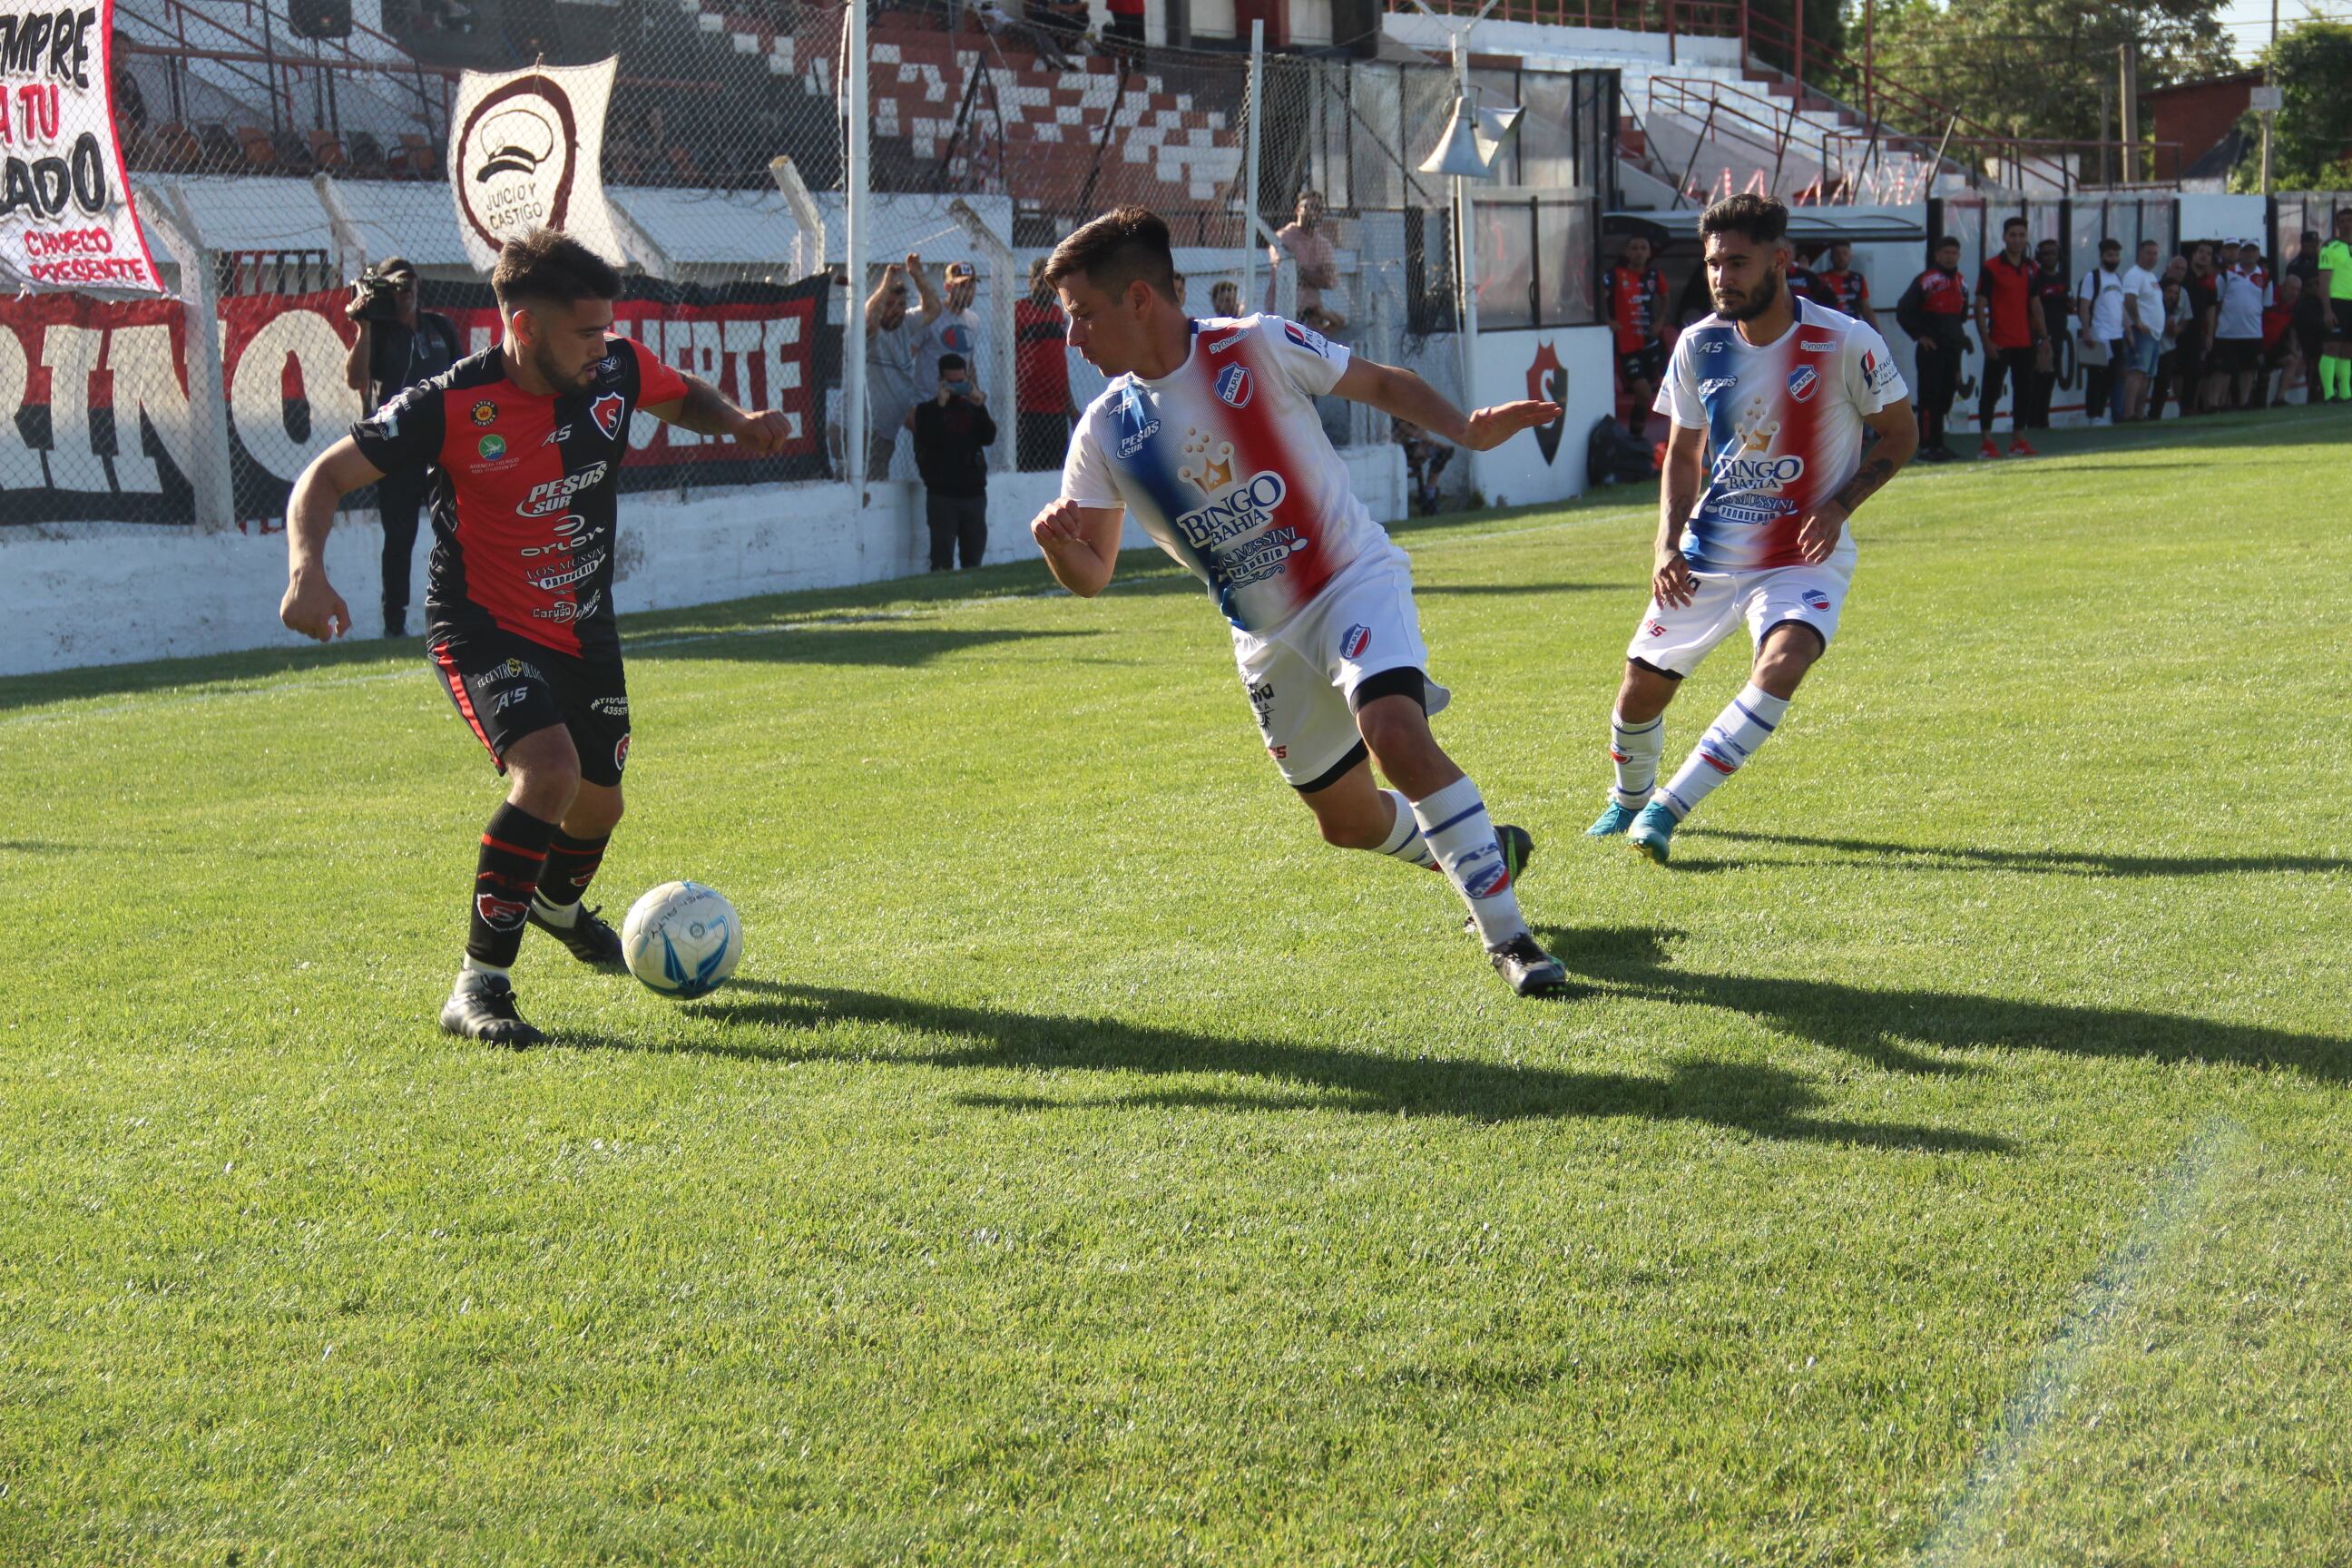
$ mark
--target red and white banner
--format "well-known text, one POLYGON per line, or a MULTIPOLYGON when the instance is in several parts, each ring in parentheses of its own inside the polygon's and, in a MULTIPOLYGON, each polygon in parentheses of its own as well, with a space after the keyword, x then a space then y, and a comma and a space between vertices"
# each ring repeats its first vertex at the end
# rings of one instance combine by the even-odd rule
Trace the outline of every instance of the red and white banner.
MULTIPOLYGON (((110 302, 58 294, 0 300, 0 488, 8 500, 0 524, 104 520, 183 525, 193 521, 192 453, 205 423, 187 395, 184 309, 173 301, 110 302)), ((615 301, 615 333, 638 339, 662 359, 709 383, 741 407, 783 411, 792 431, 781 460, 747 459, 734 444, 643 418, 634 421, 621 482, 625 489, 824 478, 823 386, 835 357, 824 328, 829 279, 790 286, 737 285, 615 301)), ((345 381, 344 363, 355 329, 343 314, 347 293, 224 298, 219 324, 236 517, 269 525, 280 520, 291 479, 361 415, 360 399, 345 381)), ((427 287, 427 307, 453 319, 468 354, 495 342, 499 320, 487 286, 427 287)))
POLYGON ((110 298, 147 298, 164 294, 141 230, 114 125, 110 60, 113 0, 81 8, 26 0, 0 0, 0 292, 67 290, 110 298))

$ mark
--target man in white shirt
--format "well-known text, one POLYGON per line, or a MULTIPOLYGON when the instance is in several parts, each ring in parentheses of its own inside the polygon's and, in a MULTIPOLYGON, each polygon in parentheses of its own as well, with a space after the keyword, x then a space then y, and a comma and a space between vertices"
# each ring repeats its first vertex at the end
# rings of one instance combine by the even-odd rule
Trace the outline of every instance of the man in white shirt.
POLYGON ((2221 268, 2217 280, 2217 310, 2214 347, 2208 362, 2206 403, 2210 406, 2243 407, 2251 394, 2252 382, 2260 368, 2262 310, 2273 302, 2271 287, 2257 242, 2246 239, 2235 248, 2235 264, 2221 268), (2226 405, 2219 400, 2226 395, 2226 405))
POLYGON ((2086 272, 2076 290, 2077 309, 2082 324, 2079 336, 2086 363, 2102 351, 2106 361, 2105 380, 2094 374, 2087 385, 2084 408, 2090 425, 2102 426, 2127 417, 2126 296, 2120 273, 2121 241, 2111 237, 2101 241, 2099 268, 2086 272))
POLYGON ((2135 420, 2145 418, 2149 391, 2160 353, 2165 311, 2157 268, 2161 247, 2157 240, 2144 238, 2138 247, 2137 264, 2121 271, 2127 333, 2127 380, 2125 417, 2135 420))

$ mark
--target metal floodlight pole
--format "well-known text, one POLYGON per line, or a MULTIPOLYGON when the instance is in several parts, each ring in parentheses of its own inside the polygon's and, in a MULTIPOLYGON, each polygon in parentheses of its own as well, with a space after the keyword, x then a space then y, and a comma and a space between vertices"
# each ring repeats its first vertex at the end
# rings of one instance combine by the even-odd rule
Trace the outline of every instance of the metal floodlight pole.
POLYGON ((867 49, 865 0, 851 0, 846 16, 847 42, 841 66, 846 88, 845 239, 849 292, 843 327, 844 441, 846 473, 850 483, 862 488, 867 479, 866 354, 865 312, 869 145, 866 99, 867 49))
POLYGON ((1255 18, 1251 21, 1249 67, 1246 88, 1247 132, 1245 144, 1242 197, 1244 247, 1241 268, 1240 302, 1245 313, 1260 308, 1255 283, 1257 258, 1258 200, 1263 115, 1264 18, 1255 18))
MULTIPOLYGON (((1477 314, 1475 214, 1469 179, 1456 174, 1452 180, 1456 244, 1456 275, 1460 331, 1459 354, 1463 407, 1466 412, 1476 408, 1478 319, 1477 314)), ((1469 100, 1467 27, 1454 32, 1452 47, 1458 92, 1465 102, 1469 100)), ((1483 495, 1477 451, 1463 447, 1466 474, 1473 490, 1483 495)))

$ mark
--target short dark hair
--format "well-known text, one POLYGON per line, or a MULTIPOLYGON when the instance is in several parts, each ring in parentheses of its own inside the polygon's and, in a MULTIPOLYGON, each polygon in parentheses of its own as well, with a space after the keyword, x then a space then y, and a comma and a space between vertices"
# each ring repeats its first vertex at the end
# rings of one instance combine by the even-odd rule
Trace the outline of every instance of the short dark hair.
POLYGON ((492 276, 491 284, 502 308, 511 309, 524 300, 569 305, 589 299, 614 300, 623 292, 618 270, 585 245, 558 230, 541 226, 503 242, 492 276))
POLYGON ((937 366, 938 372, 944 373, 950 370, 961 370, 966 368, 966 362, 961 355, 952 353, 941 353, 938 361, 937 366))
POLYGON ((2029 226, 2026 219, 2021 216, 2012 215, 2006 218, 2002 226, 2003 236, 2012 228, 2024 228, 2029 226))
POLYGON ((2103 252, 2112 249, 2119 252, 2122 248, 2122 243, 2119 237, 2111 236, 2102 239, 2098 248, 2103 252))
POLYGON ((1779 199, 1747 192, 1716 201, 1701 215, 1699 227, 1701 237, 1735 232, 1759 245, 1774 245, 1783 241, 1787 233, 1788 209, 1779 199))
POLYGON ((1960 241, 1957 236, 1947 234, 1937 237, 1931 247, 1931 251, 1938 251, 1947 247, 1958 247, 1960 241))
POLYGON ((1084 272, 1093 286, 1113 295, 1123 293, 1131 282, 1140 279, 1172 303, 1174 272, 1169 229, 1164 220, 1147 208, 1132 205, 1120 207, 1087 222, 1058 243, 1046 266, 1045 279, 1056 288, 1075 273, 1084 272))

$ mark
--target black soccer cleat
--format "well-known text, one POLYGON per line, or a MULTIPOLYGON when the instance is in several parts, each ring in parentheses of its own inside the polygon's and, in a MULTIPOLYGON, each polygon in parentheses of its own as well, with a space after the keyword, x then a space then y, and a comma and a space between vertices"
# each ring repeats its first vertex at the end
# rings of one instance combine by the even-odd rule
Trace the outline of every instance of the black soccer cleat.
POLYGON ((619 971, 625 967, 622 942, 619 934, 599 918, 601 909, 580 908, 571 927, 560 926, 543 918, 534 898, 528 913, 529 922, 553 936, 582 962, 597 968, 619 971))
POLYGON ((1564 964, 1538 945, 1530 934, 1524 932, 1488 951, 1490 962, 1517 994, 1522 997, 1558 994, 1567 989, 1568 978, 1564 964))
POLYGON ((504 977, 470 971, 462 973, 440 1014, 439 1026, 446 1033, 518 1049, 545 1043, 545 1034, 521 1018, 513 987, 504 977))

